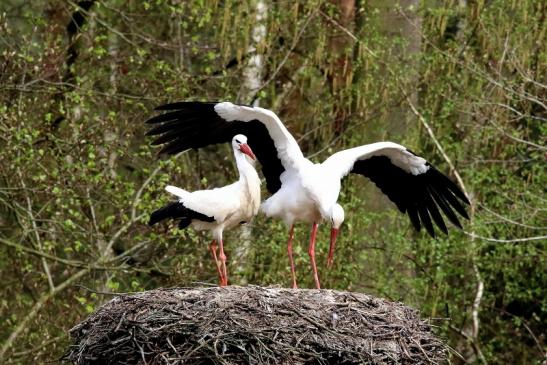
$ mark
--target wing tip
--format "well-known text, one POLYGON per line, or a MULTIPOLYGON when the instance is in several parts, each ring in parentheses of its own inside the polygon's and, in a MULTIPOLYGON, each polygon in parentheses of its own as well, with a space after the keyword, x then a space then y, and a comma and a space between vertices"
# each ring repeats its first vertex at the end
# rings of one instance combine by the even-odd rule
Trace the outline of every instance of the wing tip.
POLYGON ((432 170, 443 180, 444 184, 449 190, 453 192, 455 196, 459 198, 460 200, 468 205, 471 205, 469 198, 467 196, 459 185, 447 176, 434 167, 435 166, 430 165, 430 170, 432 170))

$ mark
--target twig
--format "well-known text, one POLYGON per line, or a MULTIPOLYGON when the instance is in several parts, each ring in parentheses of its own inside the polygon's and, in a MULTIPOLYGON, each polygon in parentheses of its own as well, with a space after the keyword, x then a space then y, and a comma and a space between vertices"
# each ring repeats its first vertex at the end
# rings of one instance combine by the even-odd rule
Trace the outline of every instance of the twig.
POLYGON ((293 52, 307 27, 310 21, 315 15, 319 10, 322 4, 321 1, 318 6, 313 10, 309 14, 304 22, 302 27, 297 35, 294 39, 291 47, 277 67, 267 80, 256 90, 255 94, 261 91, 265 87, 272 81, 273 81, 276 76, 287 61, 289 57, 293 52))
POLYGON ((520 322, 530 334, 538 348, 538 349, 541 354, 543 358, 547 358, 547 353, 542 346, 539 339, 538 338, 533 332, 529 326, 526 320, 518 316, 503 309, 494 307, 495 306, 487 306, 488 309, 494 310, 508 315, 519 319, 520 322))
POLYGON ((41 258, 59 262, 66 265, 80 267, 85 265, 86 266, 83 262, 64 259, 56 256, 45 253, 46 252, 36 250, 0 237, 0 243, 4 244, 4 245, 19 249, 37 256, 41 258))
MULTIPOLYGON (((35 217, 33 213, 32 202, 28 193, 25 194, 25 198, 27 205, 27 212, 34 234, 37 246, 40 251, 43 251, 43 248, 35 217)), ((46 274, 47 279, 49 287, 51 292, 53 292, 55 286, 51 274, 49 266, 46 260, 42 257, 42 265, 46 274)), ((24 192, 26 192, 26 185, 23 176, 19 168, 17 169, 17 173, 20 179, 20 182, 24 192)))
POLYGON ((86 187, 86 196, 90 210, 91 214, 93 227, 96 233, 99 234, 98 224, 97 223, 95 211, 91 198, 90 193, 89 187, 86 187))
MULTIPOLYGON (((162 164, 158 164, 158 165, 143 183, 135 195, 132 206, 131 211, 131 220, 135 222, 136 216, 136 209, 141 199, 142 194, 145 188, 150 184, 152 180, 162 168, 162 164)), ((185 151, 175 155, 174 158, 178 158, 181 154, 187 152, 185 151)))
POLYGON ((48 345, 59 341, 67 336, 66 334, 62 334, 64 335, 57 336, 49 339, 30 349, 18 352, 13 353, 12 356, 15 357, 20 357, 25 355, 32 354, 35 356, 37 351, 41 350, 45 350, 45 347, 48 345))
POLYGON ((528 237, 511 239, 499 239, 477 235, 471 232, 463 231, 465 234, 473 238, 478 238, 486 241, 500 243, 508 243, 525 242, 541 240, 547 240, 547 235, 541 236, 528 237))
POLYGON ((497 124, 492 120, 489 120, 489 123, 501 133, 506 137, 516 142, 522 143, 536 148, 543 151, 547 151, 547 147, 540 145, 536 143, 525 140, 524 139, 513 136, 505 131, 502 127, 497 124))
POLYGON ((472 307, 472 317, 473 325, 472 338, 475 345, 476 352, 480 359, 483 364, 488 364, 480 348, 479 343, 479 336, 478 338, 479 330, 479 319, 478 315, 483 294, 484 288, 484 284, 476 263, 473 255, 473 270, 475 274, 477 281, 477 289, 474 301, 472 307))
POLYGON ((74 286, 77 287, 78 287, 83 289, 91 293, 104 295, 117 296, 128 296, 134 294, 136 294, 136 292, 111 292, 99 291, 95 290, 83 285, 79 284, 78 284, 74 286))
POLYGON ((451 171, 454 175, 458 183, 466 196, 469 198, 469 195, 463 180, 451 160, 446 153, 444 149, 436 137, 434 132, 421 113, 417 109, 411 99, 405 91, 405 90, 401 88, 402 93, 405 95, 407 103, 408 103, 412 111, 418 118, 427 131, 434 143, 444 159, 448 164, 451 171))
POLYGON ((143 213, 133 219, 131 219, 118 230, 111 238, 106 247, 104 252, 102 253, 102 257, 107 257, 107 253, 112 249, 112 247, 119 237, 137 221, 146 216, 146 213, 143 213))
POLYGON ((57 294, 65 289, 74 282, 79 279, 91 270, 87 268, 79 271, 70 277, 62 283, 46 294, 43 295, 34 305, 30 311, 22 320, 4 343, 0 349, 0 360, 6 360, 5 355, 8 350, 13 344, 14 342, 27 326, 30 321, 37 315, 42 306, 57 294))
MULTIPOLYGON (((138 48, 138 44, 135 43, 126 37, 126 35, 112 27, 106 22, 102 20, 97 16, 95 14, 94 19, 94 20, 100 24, 113 33, 117 35, 122 39, 131 45, 136 48, 138 48)), ((82 8, 77 4, 72 1, 67 2, 76 8, 81 12, 87 16, 90 16, 92 12, 86 10, 82 8)))
POLYGON ((518 222, 501 215, 490 209, 484 205, 479 203, 479 206, 496 217, 506 222, 526 228, 538 230, 547 230, 547 227, 533 226, 518 222))
MULTIPOLYGON (((107 264, 112 263, 121 259, 130 252, 131 249, 127 250, 110 260, 103 262, 105 265, 99 265, 95 263, 87 263, 80 261, 65 259, 36 250, 0 237, 0 243, 10 247, 16 248, 41 258, 61 263, 65 265, 77 268, 86 268, 92 270, 107 270, 111 271, 118 270, 129 270, 139 272, 148 272, 151 270, 134 268, 129 268, 126 266, 104 266, 107 264)), ((146 240, 144 244, 149 243, 146 240)), ((142 243, 136 246, 142 246, 142 243)))
MULTIPOLYGON (((472 67, 467 63, 460 60, 451 54, 439 48, 436 43, 428 38, 424 33, 420 31, 421 38, 431 47, 451 61, 459 66, 468 70, 472 73, 482 78, 493 85, 506 91, 511 94, 519 96, 540 106, 545 110, 547 110, 547 105, 540 100, 526 92, 527 91, 520 92, 508 86, 506 86, 501 82, 494 79, 485 72, 477 68, 472 67)), ((401 11, 400 13, 414 28, 419 29, 419 26, 416 24, 401 11)))

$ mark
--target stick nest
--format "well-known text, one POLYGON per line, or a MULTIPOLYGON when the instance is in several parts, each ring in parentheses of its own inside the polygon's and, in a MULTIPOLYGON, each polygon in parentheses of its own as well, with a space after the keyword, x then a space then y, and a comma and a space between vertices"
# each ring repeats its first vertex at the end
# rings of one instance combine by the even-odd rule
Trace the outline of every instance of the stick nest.
POLYGON ((444 363, 447 355, 446 346, 432 334, 430 326, 419 318, 417 311, 404 305, 358 293, 341 292, 332 290, 297 290, 274 288, 228 286, 230 287, 156 289, 132 295, 121 295, 111 300, 70 331, 72 342, 63 359, 76 364, 230 364, 340 364, 419 364, 444 363))

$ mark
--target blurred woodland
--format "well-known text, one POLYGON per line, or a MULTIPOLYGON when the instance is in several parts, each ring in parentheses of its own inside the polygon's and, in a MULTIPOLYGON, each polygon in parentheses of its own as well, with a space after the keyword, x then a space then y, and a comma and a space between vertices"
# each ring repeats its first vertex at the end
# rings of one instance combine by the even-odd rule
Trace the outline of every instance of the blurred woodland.
MULTIPOLYGON (((547 126, 547 2, 540 0, 313 0, 309 1, 221 0, 102 0, 98 1, 42 0, 4 0, 0 2, 0 256, 1 293, 0 364, 44 363, 58 360, 68 343, 67 331, 112 296, 107 292, 132 292, 167 286, 216 285, 217 279, 207 249, 208 237, 189 230, 180 231, 166 225, 151 228, 146 225, 150 212, 172 199, 163 189, 168 182, 190 190, 220 186, 235 179, 236 173, 229 143, 160 160, 145 133, 144 121, 155 114, 152 109, 163 102, 187 100, 250 102, 275 111, 298 140, 305 154, 320 162, 335 150, 381 140, 398 142, 418 152, 461 185, 472 201, 470 221, 464 222, 464 231, 452 228, 449 235, 431 239, 425 232, 415 233, 409 221, 371 182, 359 177, 347 178, 339 201, 347 210, 333 270, 325 269, 329 225, 323 225, 317 238, 321 280, 325 288, 363 292, 418 307, 452 348, 451 361, 456 364, 540 364, 546 362, 547 294, 547 206, 545 165, 547 126)), ((227 233, 226 244, 231 284, 291 285, 286 248, 287 226, 259 215, 250 225, 227 233)), ((295 256, 300 287, 313 287, 307 252, 309 227, 300 223, 296 228, 295 256)))

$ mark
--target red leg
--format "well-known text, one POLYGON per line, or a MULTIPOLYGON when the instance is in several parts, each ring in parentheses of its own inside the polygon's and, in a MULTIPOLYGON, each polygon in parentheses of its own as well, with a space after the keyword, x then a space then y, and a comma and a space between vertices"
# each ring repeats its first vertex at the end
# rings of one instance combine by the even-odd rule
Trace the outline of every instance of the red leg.
POLYGON ((221 239, 219 240, 220 252, 219 257, 221 262, 222 268, 223 280, 224 278, 223 284, 222 282, 221 286, 226 286, 228 285, 228 281, 226 265, 226 257, 224 251, 223 244, 223 240, 221 239))
POLYGON ((292 287, 293 289, 297 289, 297 284, 296 279, 295 268, 292 251, 292 245, 294 230, 294 224, 293 224, 290 229, 289 233, 289 237, 287 245, 287 249, 289 257, 291 270, 292 280, 292 287))
POLYGON ((224 281, 222 271, 221 273, 221 268, 219 263, 218 260, 216 252, 217 250, 216 240, 213 240, 210 245, 210 250, 212 254, 219 277, 220 283, 220 285, 222 285, 224 281))
POLYGON ((320 284, 316 265, 315 256, 315 244, 318 226, 318 224, 314 222, 312 228, 309 248, 308 253, 310 257, 313 273, 316 286, 317 289, 320 289, 320 284))

